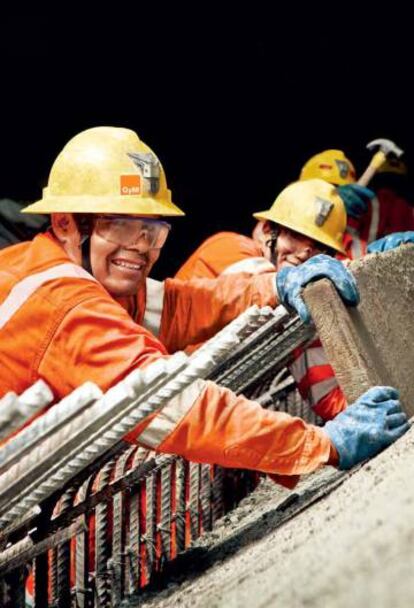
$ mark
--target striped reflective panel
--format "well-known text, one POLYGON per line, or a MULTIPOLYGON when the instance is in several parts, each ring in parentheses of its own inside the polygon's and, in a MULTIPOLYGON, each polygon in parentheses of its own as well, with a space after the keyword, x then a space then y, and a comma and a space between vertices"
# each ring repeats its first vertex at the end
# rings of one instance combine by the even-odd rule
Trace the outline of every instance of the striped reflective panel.
POLYGON ((307 373, 310 367, 326 365, 328 364, 325 352, 319 340, 315 344, 319 345, 314 347, 311 344, 307 349, 307 353, 302 352, 302 353, 290 366, 290 370, 298 385, 307 373))
POLYGON ((251 258, 247 258, 234 263, 227 267, 221 274, 224 275, 231 274, 240 273, 244 272, 252 274, 259 274, 265 272, 275 272, 275 267, 268 261, 263 257, 253 257, 251 258))
POLYGON ((65 278, 78 278, 96 281, 92 275, 76 264, 68 263, 64 263, 50 268, 44 271, 28 276, 14 285, 9 294, 0 306, 0 329, 1 329, 35 292, 47 282, 51 280, 65 278))
POLYGON ((374 197, 371 201, 371 220, 369 230, 368 239, 368 243, 372 242, 378 238, 378 233, 380 214, 379 201, 377 197, 374 197))
POLYGON ((311 386, 312 401, 315 406, 321 399, 329 394, 333 390, 338 387, 338 383, 335 377, 330 377, 323 381, 317 383, 311 386))
POLYGON ((160 330, 162 312, 164 295, 164 282, 159 281, 152 279, 146 279, 146 301, 145 314, 143 320, 142 325, 154 335, 158 337, 160 330))
POLYGON ((299 356, 290 366, 290 370, 302 394, 314 406, 324 397, 337 387, 338 383, 331 367, 328 361, 324 350, 319 340, 313 343, 304 351, 299 356))

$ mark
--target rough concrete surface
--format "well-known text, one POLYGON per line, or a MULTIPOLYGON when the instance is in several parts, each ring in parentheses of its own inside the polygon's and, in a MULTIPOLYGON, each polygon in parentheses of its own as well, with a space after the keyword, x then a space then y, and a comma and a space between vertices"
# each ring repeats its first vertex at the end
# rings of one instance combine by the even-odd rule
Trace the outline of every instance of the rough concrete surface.
MULTIPOLYGON (((277 505, 286 500, 288 492, 266 480, 238 508, 223 519, 220 527, 206 536, 179 566, 175 574, 170 572, 163 588, 146 593, 134 604, 148 608, 185 607, 253 607, 276 606, 286 608, 350 608, 408 608, 414 606, 414 430, 411 429, 402 439, 348 477, 329 494, 282 525, 277 505)), ((293 492, 299 493, 337 479, 339 474, 333 468, 327 467, 303 480, 293 492)))
POLYGON ((346 308, 330 283, 324 280, 309 286, 305 291, 305 296, 329 360, 335 370, 336 376, 349 402, 355 401, 368 387, 378 384, 395 386, 400 390, 403 407, 411 417, 414 413, 414 385, 413 379, 414 359, 414 317, 413 313, 414 295, 414 247, 409 244, 388 252, 369 255, 350 264, 350 268, 356 279, 362 300, 357 308, 346 308))

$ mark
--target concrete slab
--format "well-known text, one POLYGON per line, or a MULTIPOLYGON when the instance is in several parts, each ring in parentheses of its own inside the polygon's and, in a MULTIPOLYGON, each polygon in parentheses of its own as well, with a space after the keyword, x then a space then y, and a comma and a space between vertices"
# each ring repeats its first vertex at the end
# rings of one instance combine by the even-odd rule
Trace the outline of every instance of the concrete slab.
POLYGON ((350 264, 350 268, 357 281, 361 296, 361 302, 357 308, 346 308, 331 283, 326 280, 316 282, 306 288, 304 295, 329 360, 349 402, 352 402, 373 385, 390 385, 399 388, 403 407, 411 417, 414 413, 414 245, 404 245, 392 251, 380 254, 372 254, 350 264))

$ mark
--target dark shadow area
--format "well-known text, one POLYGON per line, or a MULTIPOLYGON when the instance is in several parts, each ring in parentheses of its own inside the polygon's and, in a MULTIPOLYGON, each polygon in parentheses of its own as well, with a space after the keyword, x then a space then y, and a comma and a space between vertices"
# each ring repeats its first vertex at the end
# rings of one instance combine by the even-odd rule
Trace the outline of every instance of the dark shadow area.
POLYGON ((347 8, 347 15, 313 7, 236 8, 210 5, 157 7, 151 8, 142 4, 78 11, 71 7, 22 11, 17 5, 2 16, 0 29, 1 141, 1 173, 0 198, 9 197, 22 202, 39 198, 53 160, 66 142, 76 133, 91 126, 108 125, 131 127, 155 150, 164 165, 174 201, 186 211, 187 217, 174 220, 172 235, 155 270, 156 279, 171 275, 202 240, 218 230, 234 230, 249 234, 253 224, 251 213, 268 207, 285 184, 296 179, 304 162, 313 154, 326 148, 342 148, 362 173, 370 158, 365 143, 377 137, 389 137, 406 149, 408 164, 413 154, 413 96, 410 78, 410 21, 402 8, 397 13, 376 7, 374 22, 347 8), (379 53, 366 33, 375 31, 375 40, 386 40, 386 51, 379 53))

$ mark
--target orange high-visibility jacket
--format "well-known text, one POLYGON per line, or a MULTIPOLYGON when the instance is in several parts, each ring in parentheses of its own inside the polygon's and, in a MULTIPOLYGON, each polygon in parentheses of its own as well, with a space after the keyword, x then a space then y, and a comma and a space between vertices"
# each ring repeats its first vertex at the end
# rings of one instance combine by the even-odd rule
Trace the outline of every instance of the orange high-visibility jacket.
POLYGON ((220 232, 210 237, 203 242, 180 268, 174 277, 184 280, 189 280, 195 278, 215 278, 220 275, 225 274, 244 272, 254 274, 266 271, 274 271, 274 266, 263 257, 260 247, 253 239, 233 232, 220 232))
MULTIPOLYGON (((134 369, 166 355, 166 347, 147 330, 133 321, 127 312, 86 271, 71 262, 58 242, 50 234, 41 234, 32 241, 7 248, 0 252, 0 341, 2 353, 0 364, 0 396, 12 389, 19 394, 39 378, 46 380, 58 400, 87 380, 95 381, 104 391, 134 369)), ((223 466, 248 468, 283 475, 295 475, 311 471, 329 460, 331 450, 335 452, 323 430, 282 413, 267 411, 256 404, 208 381, 199 380, 192 384, 158 413, 148 418, 128 436, 129 440, 160 451, 175 453, 199 462, 216 463, 223 466)), ((275 305, 274 275, 269 273, 252 279, 241 275, 224 277, 217 280, 198 280, 195 285, 172 280, 165 283, 160 328, 160 338, 165 334, 172 344, 184 344, 186 331, 194 341, 212 333, 254 301, 263 304, 275 305), (197 318, 202 326, 197 333, 197 318)), ((134 316, 144 318, 146 311, 136 311, 134 316)))

